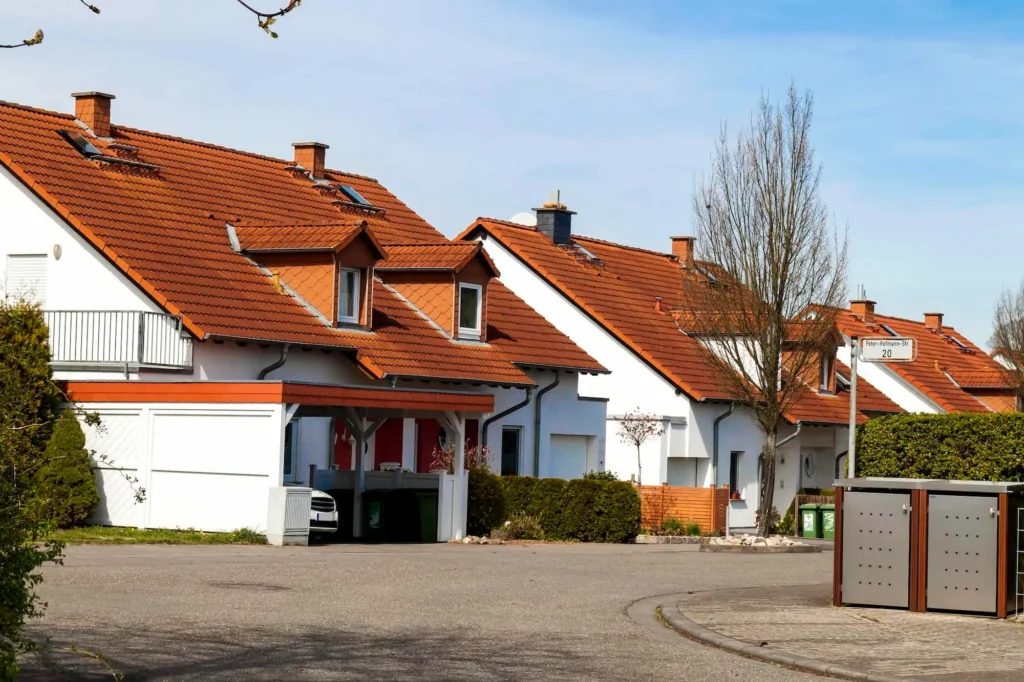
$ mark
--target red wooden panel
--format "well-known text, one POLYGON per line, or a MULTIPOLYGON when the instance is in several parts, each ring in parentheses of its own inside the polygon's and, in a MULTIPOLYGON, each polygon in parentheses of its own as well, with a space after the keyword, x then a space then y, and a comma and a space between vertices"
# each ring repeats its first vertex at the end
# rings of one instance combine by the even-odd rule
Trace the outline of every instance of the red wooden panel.
POLYGON ((433 456, 434 449, 438 444, 438 439, 440 431, 440 424, 434 419, 416 419, 417 433, 416 454, 416 472, 423 473, 429 472, 433 456))
POLYGON ((374 459, 373 469, 377 470, 382 462, 402 462, 403 420, 394 418, 386 420, 376 432, 374 436, 374 459))

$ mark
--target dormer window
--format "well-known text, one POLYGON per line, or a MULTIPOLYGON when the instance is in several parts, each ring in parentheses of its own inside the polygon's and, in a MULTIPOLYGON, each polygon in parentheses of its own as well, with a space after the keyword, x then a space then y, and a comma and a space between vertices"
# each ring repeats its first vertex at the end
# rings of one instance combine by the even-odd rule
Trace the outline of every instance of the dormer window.
POLYGON ((360 320, 360 271, 356 269, 339 268, 339 274, 338 323, 358 324, 360 320))
POLYGON ((481 335, 482 286, 468 283, 459 283, 459 337, 480 339, 481 335))

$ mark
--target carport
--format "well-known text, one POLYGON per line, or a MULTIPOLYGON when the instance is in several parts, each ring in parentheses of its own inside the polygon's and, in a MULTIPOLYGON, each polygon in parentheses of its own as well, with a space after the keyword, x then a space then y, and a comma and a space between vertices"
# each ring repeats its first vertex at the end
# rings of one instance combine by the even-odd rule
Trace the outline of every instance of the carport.
MULTIPOLYGON (((146 498, 130 516, 108 498, 101 501, 102 524, 147 527, 190 527, 214 531, 265 527, 269 488, 284 485, 284 446, 286 426, 299 417, 328 417, 343 422, 354 439, 353 537, 361 537, 366 442, 390 418, 430 418, 439 421, 456 448, 451 527, 452 537, 461 538, 465 533, 468 478, 464 471, 465 420, 494 411, 494 398, 492 394, 445 390, 321 384, 289 381, 203 382, 145 381, 70 381, 64 385, 69 397, 88 411, 98 411, 105 420, 105 436, 96 449, 98 455, 108 455, 118 467, 138 477, 138 485, 147 490, 146 498)), ((114 493, 110 483, 100 496, 114 493)))

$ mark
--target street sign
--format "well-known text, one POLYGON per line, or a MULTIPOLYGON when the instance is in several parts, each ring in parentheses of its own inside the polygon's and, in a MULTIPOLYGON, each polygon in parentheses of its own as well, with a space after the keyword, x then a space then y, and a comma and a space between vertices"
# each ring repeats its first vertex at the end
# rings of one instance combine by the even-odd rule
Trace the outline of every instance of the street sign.
POLYGON ((916 359, 917 351, 916 339, 905 337, 875 337, 873 338, 863 338, 859 339, 860 350, 859 359, 868 362, 878 363, 891 362, 911 362, 916 359))

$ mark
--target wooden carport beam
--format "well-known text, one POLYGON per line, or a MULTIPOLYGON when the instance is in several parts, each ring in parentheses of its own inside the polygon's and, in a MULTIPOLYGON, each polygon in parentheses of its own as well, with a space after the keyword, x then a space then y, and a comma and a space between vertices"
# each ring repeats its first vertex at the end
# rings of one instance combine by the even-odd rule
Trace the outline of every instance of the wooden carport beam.
POLYGON ((365 408, 344 407, 343 411, 346 428, 353 436, 355 440, 354 455, 353 459, 355 474, 355 483, 353 491, 353 538, 362 537, 362 498, 365 487, 365 468, 364 459, 367 441, 387 420, 387 418, 378 418, 372 422, 367 421, 365 408))

